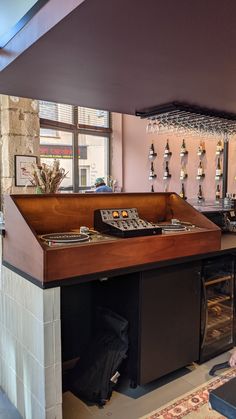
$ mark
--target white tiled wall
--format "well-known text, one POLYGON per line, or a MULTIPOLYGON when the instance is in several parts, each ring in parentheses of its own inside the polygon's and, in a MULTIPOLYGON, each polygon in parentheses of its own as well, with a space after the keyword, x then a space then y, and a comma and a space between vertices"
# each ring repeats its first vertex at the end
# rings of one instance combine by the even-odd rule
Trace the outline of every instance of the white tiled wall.
POLYGON ((25 419, 62 419, 62 414, 61 354, 60 309, 60 288, 43 290, 5 267, 1 266, 0 287, 0 385, 25 419))

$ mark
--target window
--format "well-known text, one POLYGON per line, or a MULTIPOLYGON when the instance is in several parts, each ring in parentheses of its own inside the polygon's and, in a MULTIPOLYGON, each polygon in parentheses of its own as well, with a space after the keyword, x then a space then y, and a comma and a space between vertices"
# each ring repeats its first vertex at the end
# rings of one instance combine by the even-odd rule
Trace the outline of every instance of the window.
POLYGON ((69 105, 45 101, 41 101, 39 102, 40 114, 40 118, 44 118, 51 121, 61 122, 69 124, 73 124, 73 106, 69 105))
POLYGON ((54 159, 58 159, 60 162, 60 167, 63 167, 67 173, 66 178, 64 178, 61 184, 60 189, 65 190, 72 190, 73 180, 73 135, 71 132, 61 131, 56 131, 58 136, 52 136, 52 132, 54 130, 42 128, 40 130, 40 158, 41 162, 50 165, 52 164, 54 159), (43 131, 43 137, 42 134, 42 129, 43 131))
POLYGON ((89 167, 89 171, 87 175, 87 185, 85 186, 91 187, 95 184, 95 178, 100 177, 107 176, 109 172, 108 171, 108 162, 109 158, 108 151, 108 140, 106 136, 100 136, 88 134, 79 134, 79 148, 83 147, 86 148, 86 159, 83 159, 83 156, 81 155, 78 161, 79 167, 85 165, 89 167))
POLYGON ((110 117, 109 112, 101 110, 96 110, 89 108, 77 107, 70 105, 60 104, 43 101, 39 101, 40 117, 40 151, 41 161, 50 164, 55 158, 60 160, 60 166, 66 168, 67 176, 63 181, 60 189, 77 192, 81 190, 90 189, 94 184, 96 177, 109 177, 109 147, 111 130, 110 127, 110 117))
POLYGON ((90 168, 88 167, 81 167, 80 170, 80 186, 85 187, 86 187, 88 183, 89 171, 90 168))
POLYGON ((86 125, 97 127, 100 127, 109 128, 109 113, 105 111, 90 109, 92 108, 86 108, 78 107, 78 121, 81 126, 86 125))

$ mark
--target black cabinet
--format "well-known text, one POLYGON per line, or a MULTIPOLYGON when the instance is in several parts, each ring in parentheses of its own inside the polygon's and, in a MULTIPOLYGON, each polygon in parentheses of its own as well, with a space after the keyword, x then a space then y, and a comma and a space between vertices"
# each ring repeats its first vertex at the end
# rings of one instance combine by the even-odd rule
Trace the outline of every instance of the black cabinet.
POLYGON ((140 368, 138 381, 143 384, 184 366, 198 359, 199 355, 200 306, 200 265, 188 264, 175 266, 146 272, 142 274, 140 292, 141 296, 140 311, 140 356, 139 362, 140 368))
POLYGON ((103 282, 97 282, 95 288, 96 304, 101 304, 115 311, 129 320, 129 337, 128 374, 131 381, 138 384, 144 384, 197 360, 199 356, 200 314, 200 288, 201 284, 200 271, 200 262, 184 264, 116 277, 103 282))

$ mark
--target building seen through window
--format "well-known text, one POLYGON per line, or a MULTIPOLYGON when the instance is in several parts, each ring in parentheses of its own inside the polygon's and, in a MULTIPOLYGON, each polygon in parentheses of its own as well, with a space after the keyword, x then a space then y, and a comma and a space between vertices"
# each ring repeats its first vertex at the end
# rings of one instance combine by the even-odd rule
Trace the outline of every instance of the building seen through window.
POLYGON ((109 112, 105 111, 79 107, 75 107, 71 105, 58 104, 44 101, 40 101, 40 155, 41 161, 51 165, 55 158, 60 160, 60 166, 64 168, 68 172, 67 176, 63 181, 60 189, 67 191, 77 191, 89 189, 94 186, 95 179, 98 177, 105 177, 109 176, 109 144, 111 130, 110 127, 110 117, 109 112))

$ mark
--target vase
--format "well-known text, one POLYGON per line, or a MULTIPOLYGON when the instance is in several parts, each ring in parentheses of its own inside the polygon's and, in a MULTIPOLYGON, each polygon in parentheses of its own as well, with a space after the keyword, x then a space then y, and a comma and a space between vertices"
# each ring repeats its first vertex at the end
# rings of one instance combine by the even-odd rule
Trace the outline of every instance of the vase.
POLYGON ((36 186, 35 193, 38 194, 43 194, 43 192, 40 186, 36 186))

